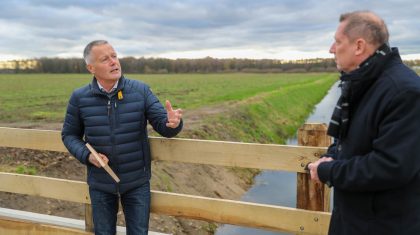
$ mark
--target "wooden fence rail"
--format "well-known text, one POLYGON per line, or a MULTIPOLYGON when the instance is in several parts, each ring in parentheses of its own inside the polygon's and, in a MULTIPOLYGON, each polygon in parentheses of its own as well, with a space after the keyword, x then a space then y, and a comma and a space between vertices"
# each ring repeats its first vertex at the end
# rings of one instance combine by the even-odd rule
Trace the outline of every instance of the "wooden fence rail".
MULTIPOLYGON (((176 161, 179 162, 216 165, 226 166, 289 171, 305 173, 304 167, 307 163, 316 160, 324 152, 326 148, 320 147, 311 147, 263 144, 256 144, 232 142, 199 140, 155 137, 150 137, 149 140, 151 147, 152 160, 176 161)), ((27 129, 11 128, 0 127, 0 146, 9 147, 68 152, 61 140, 61 135, 59 131, 54 131, 27 129)))
MULTIPOLYGON (((157 213, 244 226, 296 233, 307 234, 326 234, 331 213, 313 211, 269 205, 211 198, 156 191, 152 191, 152 200, 151 211, 157 213)), ((304 166, 309 162, 316 160, 327 149, 323 147, 311 147, 265 144, 256 144, 229 142, 182 139, 170 139, 155 137, 150 137, 150 141, 153 160, 174 161, 201 164, 209 164, 234 167, 242 167, 289 171, 301 173, 305 173, 304 166)), ((83 182, 37 176, 32 176, 7 173, 0 173, 0 191, 45 197, 81 203, 90 204, 90 200, 87 183, 83 182)), ((60 131, 51 131, 0 127, 0 146, 67 152, 61 141, 60 131)), ((86 218, 87 222, 92 218, 86 218)))

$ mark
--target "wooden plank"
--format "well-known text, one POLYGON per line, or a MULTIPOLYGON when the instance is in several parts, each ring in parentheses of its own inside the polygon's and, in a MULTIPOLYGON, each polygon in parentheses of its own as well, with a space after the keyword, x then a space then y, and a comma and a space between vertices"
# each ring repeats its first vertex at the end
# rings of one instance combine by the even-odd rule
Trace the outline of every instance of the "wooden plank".
POLYGON ((0 217, 0 234, 15 235, 29 235, 27 234, 36 235, 91 235, 94 234, 90 232, 86 232, 82 230, 62 227, 25 221, 18 220, 5 217, 0 217))
MULTIPOLYGON (((300 232, 316 234, 324 234, 328 226, 330 214, 322 212, 313 212, 290 208, 275 206, 202 197, 170 193, 152 191, 152 203, 151 208, 152 212, 164 214, 224 223, 267 229, 294 232, 300 232)), ((45 177, 24 175, 5 173, 0 173, 0 191, 25 194, 83 203, 87 204, 90 203, 86 183, 82 182, 50 178, 45 177)))
POLYGON ((316 160, 319 155, 325 152, 326 148, 312 147, 303 147, 282 145, 266 144, 241 143, 235 142, 213 141, 202 140, 154 138, 150 140, 152 155, 154 160, 159 160, 183 162, 190 163, 207 164, 236 167, 253 168, 276 170, 281 170, 295 172, 301 172, 305 173, 304 166, 309 162, 316 160))
POLYGON ((30 129, 12 128, 0 127, 0 146, 6 147, 25 148, 39 150, 46 150, 64 152, 68 152, 61 140, 61 132, 59 131, 46 130, 30 129))
POLYGON ((61 179, 44 177, 40 176, 34 176, 17 174, 9 173, 0 173, 0 191, 14 193, 51 198, 68 201, 82 203, 86 203, 90 204, 90 199, 88 191, 88 185, 84 182, 61 179))
MULTIPOLYGON (((82 220, 75 219, 57 216, 43 214, 37 213, 18 210, 4 208, 0 208, 0 217, 2 217, 13 220, 29 222, 33 223, 42 224, 52 225, 58 227, 62 227, 85 231, 84 221, 82 220)), ((126 235, 126 228, 121 226, 117 226, 117 230, 116 235, 126 235)), ((168 234, 161 233, 149 231, 148 235, 170 235, 168 234)))
MULTIPOLYGON (((297 208, 309 210, 324 211, 328 212, 330 209, 330 188, 325 185, 324 184, 312 181, 309 174, 297 173, 297 208)), ((298 131, 298 144, 308 146, 321 146, 326 147, 331 144, 331 138, 327 134, 327 124, 307 123, 302 126, 298 131)), ((316 157, 320 157, 320 155, 316 157)))
POLYGON ((85 208, 85 231, 92 232, 94 232, 93 216, 92 205, 90 204, 84 204, 85 208))
MULTIPOLYGON (((94 228, 93 217, 92 205, 88 203, 86 203, 84 204, 85 210, 85 231, 92 232, 94 232, 94 228)), ((85 179, 87 182, 87 168, 85 168, 85 179)))
POLYGON ((246 202, 242 202, 220 199, 209 198, 171 193, 152 191, 152 197, 151 204, 152 212, 156 213, 195 219, 211 221, 227 224, 231 224, 250 227, 261 228, 271 230, 289 232, 297 232, 301 234, 327 234, 330 218, 330 213, 322 212, 315 212, 291 208, 246 202))
MULTIPOLYGON (((223 166, 281 170, 305 173, 304 166, 309 162, 316 160, 318 156, 325 152, 326 148, 314 147, 306 147, 266 144, 259 144, 201 140, 181 139, 174 138, 170 139, 158 137, 151 137, 150 141, 152 156, 152 160, 157 160, 174 161, 190 163, 219 165, 223 166)), ((61 141, 60 131, 50 131, 26 129, 0 127, 0 146, 9 147, 25 148, 66 152, 66 150, 61 141)))

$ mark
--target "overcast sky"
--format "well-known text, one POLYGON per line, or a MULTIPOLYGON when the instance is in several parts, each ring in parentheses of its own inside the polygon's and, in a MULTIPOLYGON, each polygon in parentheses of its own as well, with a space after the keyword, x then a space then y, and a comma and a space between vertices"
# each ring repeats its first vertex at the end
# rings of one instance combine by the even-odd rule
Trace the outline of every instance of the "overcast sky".
POLYGON ((356 10, 371 10, 379 14, 387 24, 391 35, 390 40, 391 46, 399 47, 400 52, 405 59, 420 58, 420 5, 417 0, 347 1, 337 1, 327 0, 323 1, 269 0, 207 0, 186 1, 134 0, 129 1, 117 0, 2 0, 0 11, 0 60, 47 57, 81 57, 84 46, 89 42, 96 39, 107 39, 114 47, 120 56, 182 58, 201 58, 207 56, 219 58, 253 58, 290 59, 324 57, 332 57, 328 52, 341 13, 356 10))

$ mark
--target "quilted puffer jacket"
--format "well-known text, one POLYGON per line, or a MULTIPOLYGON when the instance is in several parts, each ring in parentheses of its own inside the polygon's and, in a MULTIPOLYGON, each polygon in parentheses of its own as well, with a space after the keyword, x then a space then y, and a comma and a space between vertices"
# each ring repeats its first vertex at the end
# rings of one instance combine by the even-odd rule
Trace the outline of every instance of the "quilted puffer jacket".
POLYGON ((100 90, 95 77, 90 84, 74 91, 69 101, 62 131, 62 141, 72 155, 76 157, 79 161, 87 166, 87 181, 90 187, 109 193, 122 193, 139 186, 150 180, 151 172, 151 158, 146 125, 148 121, 159 134, 165 137, 172 137, 178 134, 182 128, 182 123, 175 129, 166 127, 167 113, 162 105, 147 85, 139 81, 127 79, 122 76, 115 91, 109 94, 100 90), (88 161, 89 151, 85 145, 88 141, 98 152, 107 156, 109 160, 109 165, 120 179, 120 183, 116 183, 103 168, 97 168, 88 161))

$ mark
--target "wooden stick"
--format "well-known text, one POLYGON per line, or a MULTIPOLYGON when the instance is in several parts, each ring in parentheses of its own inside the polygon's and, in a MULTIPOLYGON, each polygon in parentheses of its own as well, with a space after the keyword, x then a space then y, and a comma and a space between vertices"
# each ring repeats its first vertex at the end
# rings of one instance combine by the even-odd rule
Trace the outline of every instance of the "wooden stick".
POLYGON ((96 159, 100 164, 114 180, 118 183, 120 182, 120 179, 118 177, 108 165, 104 163, 100 156, 99 155, 93 147, 88 143, 86 143, 86 146, 96 159))

